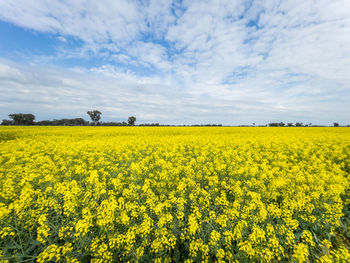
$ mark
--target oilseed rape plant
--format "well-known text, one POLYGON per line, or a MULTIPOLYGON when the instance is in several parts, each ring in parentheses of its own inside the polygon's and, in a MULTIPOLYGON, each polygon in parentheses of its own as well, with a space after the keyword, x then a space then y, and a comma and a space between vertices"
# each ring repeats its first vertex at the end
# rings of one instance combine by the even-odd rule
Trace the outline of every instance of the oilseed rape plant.
POLYGON ((346 128, 304 128, 152 127, 0 127, 0 262, 7 262, 350 262, 350 186, 349 182, 350 164, 350 130, 346 128))

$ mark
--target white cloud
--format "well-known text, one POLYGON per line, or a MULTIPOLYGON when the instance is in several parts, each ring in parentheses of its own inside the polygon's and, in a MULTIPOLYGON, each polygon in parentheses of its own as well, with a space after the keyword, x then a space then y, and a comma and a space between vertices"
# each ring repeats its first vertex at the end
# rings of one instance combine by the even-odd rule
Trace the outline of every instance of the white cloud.
POLYGON ((0 5, 0 18, 24 27, 44 32, 46 31, 56 33, 60 33, 76 37, 88 42, 104 42, 110 39, 116 42, 130 41, 135 37, 143 26, 140 22, 142 10, 132 1, 121 0, 117 1, 111 0, 97 1, 85 1, 81 0, 65 1, 53 1, 39 0, 34 3, 24 0, 14 1, 2 1, 0 5))
POLYGON ((56 38, 62 42, 67 43, 67 39, 66 38, 62 36, 59 36, 56 38))
MULTIPOLYGON (((314 122, 325 124, 337 114, 337 121, 346 122, 347 116, 343 109, 349 110, 349 106, 344 98, 349 98, 349 92, 344 93, 342 100, 332 94, 322 93, 322 89, 309 90, 309 96, 300 97, 300 93, 305 95, 305 89, 301 83, 291 90, 283 90, 262 88, 270 82, 260 83, 259 79, 250 78, 239 84, 239 87, 234 89, 229 85, 207 86, 205 92, 200 92, 200 88, 186 92, 169 76, 162 78, 158 76, 139 77, 131 72, 120 70, 110 65, 99 68, 74 70, 65 70, 54 68, 42 68, 18 65, 3 60, 0 64, 0 84, 2 96, 0 100, 0 118, 5 119, 9 113, 18 112, 32 112, 40 119, 48 119, 70 117, 80 117, 87 118, 86 111, 93 108, 99 108, 103 113, 104 120, 110 120, 121 121, 132 115, 137 116, 139 123, 146 122, 155 122, 175 124, 190 123, 212 123, 235 124, 266 123, 270 121, 294 121, 314 122), (325 110, 325 105, 332 110, 325 110)), ((321 83, 310 83, 310 85, 321 86, 321 83)))
POLYGON ((169 61, 168 62, 168 57, 166 49, 162 46, 158 44, 148 42, 148 43, 137 41, 129 47, 129 54, 132 56, 136 58, 139 63, 142 63, 147 66, 153 66, 159 70, 169 70, 171 69, 171 65, 169 61))

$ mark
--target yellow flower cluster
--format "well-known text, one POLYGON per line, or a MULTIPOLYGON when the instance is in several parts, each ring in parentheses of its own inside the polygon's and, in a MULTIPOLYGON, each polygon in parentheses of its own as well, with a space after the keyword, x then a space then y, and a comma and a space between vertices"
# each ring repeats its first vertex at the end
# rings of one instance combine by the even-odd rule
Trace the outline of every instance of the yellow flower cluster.
POLYGON ((212 127, 208 128, 168 127, 0 127, 0 262, 232 262, 350 262, 350 128, 238 128, 212 127))

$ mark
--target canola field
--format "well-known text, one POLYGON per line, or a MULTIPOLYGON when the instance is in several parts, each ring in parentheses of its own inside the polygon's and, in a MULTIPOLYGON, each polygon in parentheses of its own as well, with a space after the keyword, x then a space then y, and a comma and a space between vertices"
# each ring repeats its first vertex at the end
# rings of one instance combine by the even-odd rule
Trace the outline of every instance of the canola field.
POLYGON ((0 127, 0 262, 350 262, 350 128, 294 128, 166 127, 0 127))

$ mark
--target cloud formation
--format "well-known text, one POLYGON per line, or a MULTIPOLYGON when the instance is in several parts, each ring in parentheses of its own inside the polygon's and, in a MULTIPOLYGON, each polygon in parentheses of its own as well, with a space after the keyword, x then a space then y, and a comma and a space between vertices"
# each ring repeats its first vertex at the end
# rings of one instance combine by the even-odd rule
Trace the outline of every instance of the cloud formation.
POLYGON ((35 6, 26 0, 12 1, 0 1, 0 19, 20 27, 54 36, 60 44, 55 53, 42 57, 30 56, 26 65, 3 59, 0 65, 0 90, 7 95, 2 99, 0 111, 3 119, 8 112, 35 109, 39 117, 44 108, 47 115, 40 118, 68 116, 73 112, 84 113, 87 108, 98 107, 106 112, 105 117, 110 120, 134 114, 144 121, 171 123, 202 123, 245 124, 274 121, 300 121, 327 124, 333 121, 350 123, 346 114, 350 109, 350 2, 346 0, 334 0, 306 1, 298 0, 274 1, 270 0, 260 1, 213 1, 116 1, 112 0, 94 1, 81 0, 69 1, 37 1, 35 6), (63 63, 72 60, 79 62, 67 65, 63 63), (92 90, 98 91, 96 95, 91 95, 92 90), (77 107, 73 111, 69 107, 77 107))

